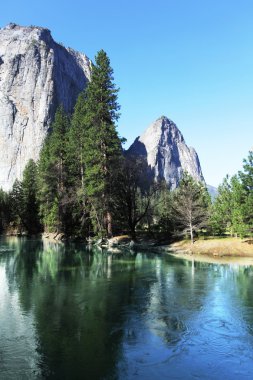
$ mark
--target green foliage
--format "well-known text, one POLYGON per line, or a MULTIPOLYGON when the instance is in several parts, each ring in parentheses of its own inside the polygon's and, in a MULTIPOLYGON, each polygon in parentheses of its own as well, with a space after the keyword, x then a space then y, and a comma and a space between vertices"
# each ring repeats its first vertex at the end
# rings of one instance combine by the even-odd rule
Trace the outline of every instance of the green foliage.
POLYGON ((253 233, 253 152, 244 160, 243 170, 231 178, 227 176, 219 187, 217 197, 212 205, 205 186, 195 181, 185 172, 178 189, 170 192, 165 183, 151 183, 147 175, 147 162, 141 158, 124 156, 121 144, 125 141, 118 136, 116 125, 119 115, 119 107, 117 99, 118 91, 114 83, 113 72, 107 55, 102 49, 97 55, 92 70, 92 78, 85 91, 79 95, 72 116, 66 115, 62 107, 57 110, 54 121, 41 151, 38 167, 33 161, 29 161, 24 171, 22 182, 16 180, 9 195, 0 190, 0 230, 6 229, 10 225, 19 230, 34 233, 43 228, 47 231, 64 233, 69 236, 87 237, 91 235, 110 236, 114 232, 120 233, 128 230, 134 239, 138 230, 147 230, 151 233, 155 231, 169 238, 177 234, 188 233, 191 238, 203 228, 211 227, 214 234, 229 234, 242 237, 253 233))
POLYGON ((11 220, 11 212, 10 199, 9 195, 0 188, 0 232, 1 232, 7 228, 11 220))
POLYGON ((248 235, 252 231, 253 209, 253 155, 251 151, 247 160, 244 160, 243 172, 239 172, 238 175, 233 176, 231 179, 227 176, 219 187, 218 190, 218 194, 212 207, 211 219, 210 222, 214 233, 219 234, 229 233, 232 237, 232 235, 243 237, 248 235))
POLYGON ((60 232, 65 231, 65 210, 67 203, 67 171, 66 166, 67 160, 66 135, 70 124, 68 116, 65 113, 62 107, 57 110, 51 132, 47 138, 42 149, 39 164, 39 187, 40 211, 45 229, 49 231, 60 232))
POLYGON ((120 161, 122 154, 121 141, 116 130, 115 123, 119 116, 118 112, 119 108, 117 101, 117 95, 118 91, 113 82, 113 71, 110 65, 110 61, 105 52, 101 49, 96 56, 96 63, 93 67, 91 81, 87 88, 85 100, 86 104, 84 123, 85 127, 84 152, 84 179, 85 193, 89 201, 90 207, 90 214, 94 229, 97 233, 111 235, 112 233, 112 213, 114 198, 114 188, 120 161))
POLYGON ((156 187, 151 188, 146 175, 147 164, 141 159, 134 157, 127 157, 122 162, 121 171, 118 171, 116 187, 117 193, 115 198, 114 211, 117 219, 120 223, 122 228, 129 231, 134 240, 136 236, 136 228, 146 217, 146 222, 149 222, 148 216, 151 211, 152 202, 156 192, 156 187))
POLYGON ((229 176, 226 176, 222 184, 218 188, 218 194, 212 206, 211 210, 211 214, 210 223, 214 234, 220 235, 225 233, 227 229, 229 229, 231 225, 231 218, 232 220, 231 211, 231 192, 229 180, 229 176))
POLYGON ((42 150, 39 165, 40 197, 40 210, 46 230, 71 234, 86 234, 93 233, 98 235, 111 234, 112 217, 115 188, 114 184, 122 154, 121 141, 118 136, 115 125, 119 115, 118 110, 117 95, 118 91, 113 82, 113 72, 110 66, 110 60, 102 49, 97 55, 95 64, 93 68, 91 81, 85 91, 79 95, 71 120, 66 116, 62 108, 57 110, 50 134, 46 140, 42 150))
POLYGON ((20 229, 25 226, 22 220, 23 210, 23 197, 21 183, 20 181, 16 179, 13 185, 12 190, 10 193, 10 197, 11 215, 11 220, 14 226, 20 229))
POLYGON ((11 213, 10 222, 12 222, 13 227, 26 232, 29 234, 38 233, 41 229, 41 225, 39 215, 38 185, 38 171, 36 163, 32 160, 29 160, 24 170, 23 175, 23 180, 21 181, 16 180, 10 193, 9 198, 11 213))
POLYGON ((173 192, 171 192, 168 188, 166 183, 162 183, 161 186, 160 190, 158 194, 156 205, 154 212, 155 217, 157 220, 157 226, 159 231, 161 232, 168 238, 172 236, 175 228, 173 214, 173 192))
POLYGON ((86 112, 86 97, 83 91, 78 97, 71 120, 71 128, 68 129, 66 139, 67 137, 67 145, 68 167, 68 179, 69 183, 77 189, 84 187, 84 159, 85 153, 84 148, 86 136, 86 124, 85 120, 86 112))
POLYGON ((231 191, 231 234, 242 237, 246 235, 249 227, 246 222, 245 213, 245 201, 247 197, 244 186, 242 184, 238 176, 233 176, 230 181, 231 191))
POLYGON ((245 223, 248 225, 248 231, 253 232, 253 151, 249 151, 248 159, 244 159, 243 163, 244 163, 242 172, 239 172, 239 176, 245 193, 244 194, 244 206, 243 210, 244 218, 245 223))
POLYGON ((38 169, 36 164, 31 158, 28 162, 24 170, 23 175, 23 179, 21 183, 22 203, 22 221, 27 230, 28 233, 35 233, 40 231, 41 227, 39 215, 38 187, 38 169))

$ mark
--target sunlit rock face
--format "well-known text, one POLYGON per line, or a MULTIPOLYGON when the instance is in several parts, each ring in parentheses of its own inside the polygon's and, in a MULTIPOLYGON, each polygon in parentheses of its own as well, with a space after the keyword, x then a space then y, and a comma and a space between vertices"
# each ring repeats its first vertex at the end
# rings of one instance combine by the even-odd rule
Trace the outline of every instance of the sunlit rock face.
POLYGON ((9 190, 16 178, 21 179, 24 168, 29 159, 38 160, 41 147, 55 113, 57 106, 61 104, 67 112, 72 110, 79 92, 84 89, 91 75, 91 62, 85 55, 57 44, 53 39, 48 29, 36 27, 22 27, 14 24, 10 24, 0 30, 0 186, 5 190, 9 190))
POLYGON ((171 189, 175 189, 178 185, 184 171, 188 172, 195 180, 200 181, 204 181, 204 180, 198 156, 196 152, 193 148, 187 146, 183 137, 183 136, 177 127, 171 120, 164 116, 162 116, 149 126, 142 135, 137 138, 127 151, 127 155, 142 156, 147 162, 149 175, 156 180, 165 180, 168 185, 171 189))

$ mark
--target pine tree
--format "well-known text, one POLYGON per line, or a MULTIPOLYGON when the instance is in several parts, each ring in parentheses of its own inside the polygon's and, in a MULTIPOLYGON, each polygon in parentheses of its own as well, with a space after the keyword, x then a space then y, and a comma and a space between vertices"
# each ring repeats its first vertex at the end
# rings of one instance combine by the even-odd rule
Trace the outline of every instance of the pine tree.
POLYGON ((113 71, 110 65, 110 60, 105 52, 101 49, 96 56, 96 63, 93 67, 91 81, 87 87, 86 96, 86 109, 85 122, 86 128, 84 146, 84 163, 85 167, 84 174, 84 183, 85 193, 89 200, 90 208, 90 215, 92 219, 95 233, 101 234, 106 233, 109 237, 112 233, 112 217, 114 197, 114 191, 118 168, 122 154, 121 145, 121 141, 116 130, 115 122, 118 120, 119 114, 118 115, 119 106, 117 102, 117 95, 118 91, 113 82, 113 71))
POLYGON ((4 231, 8 226, 11 220, 11 216, 10 199, 9 194, 5 192, 0 188, 0 232, 4 231))
POLYGON ((41 229, 39 214, 38 187, 38 172, 36 163, 31 159, 30 159, 27 164, 24 170, 23 175, 23 179, 21 183, 22 205, 22 220, 26 229, 29 234, 36 233, 41 229))
POLYGON ((81 92, 78 97, 71 120, 71 128, 68 130, 66 139, 67 143, 67 147, 66 147, 68 158, 68 171, 69 176, 68 180, 71 184, 77 188, 84 188, 84 156, 85 152, 84 149, 87 131, 86 118, 86 96, 84 92, 81 92))
POLYGON ((85 92, 81 92, 78 97, 71 120, 71 128, 68 130, 66 138, 67 168, 67 176, 69 200, 67 232, 75 235, 76 236, 88 236, 91 229, 90 212, 90 207, 86 193, 84 180, 85 174, 85 157, 86 153, 85 148, 85 143, 87 139, 87 128, 86 114, 87 116, 86 107, 86 96, 85 92))
POLYGON ((23 181, 16 180, 11 191, 9 195, 10 221, 14 227, 29 234, 33 234, 37 233, 41 230, 41 226, 39 214, 38 186, 38 172, 36 163, 30 158, 24 170, 23 175, 23 181))
POLYGON ((242 172, 239 172, 239 176, 246 194, 244 204, 244 217, 245 223, 247 223, 249 230, 249 231, 253 232, 253 151, 250 151, 248 157, 248 158, 243 160, 244 163, 242 172))
POLYGON ((173 209, 173 194, 174 193, 169 190, 167 185, 164 181, 161 185, 160 190, 158 194, 156 205, 156 210, 155 208, 156 214, 157 224, 160 232, 161 232, 165 235, 167 239, 172 237, 172 236, 174 232, 173 209))
POLYGON ((247 195, 243 185, 240 180, 237 174, 231 178, 230 184, 231 188, 231 233, 237 237, 238 235, 241 237, 245 236, 248 232, 249 227, 246 222, 245 213, 245 200, 247 199, 247 195))
POLYGON ((68 196, 66 184, 67 179, 66 164, 66 133, 69 127, 69 119, 61 106, 56 112, 54 122, 51 128, 51 132, 46 139, 40 155, 39 168, 39 184, 40 210, 43 220, 44 225, 46 230, 54 232, 64 232, 65 228, 65 211, 68 200, 68 196))
POLYGON ((232 236, 244 236, 247 232, 248 228, 247 224, 245 220, 245 202, 247 195, 245 190, 238 175, 232 177, 226 176, 222 183, 218 188, 218 193, 212 206, 211 213, 210 222, 213 232, 220 235, 221 234, 229 233, 232 236))
POLYGON ((16 229, 21 230, 25 228, 27 231, 27 227, 24 219, 23 218, 24 212, 24 208, 23 195, 21 183, 18 179, 16 179, 13 185, 12 189, 10 193, 10 198, 11 218, 12 226, 16 229))
POLYGON ((213 233, 220 235, 226 233, 228 230, 231 234, 232 219, 231 198, 231 189, 229 176, 226 176, 221 184, 218 188, 218 193, 211 208, 210 223, 213 233))

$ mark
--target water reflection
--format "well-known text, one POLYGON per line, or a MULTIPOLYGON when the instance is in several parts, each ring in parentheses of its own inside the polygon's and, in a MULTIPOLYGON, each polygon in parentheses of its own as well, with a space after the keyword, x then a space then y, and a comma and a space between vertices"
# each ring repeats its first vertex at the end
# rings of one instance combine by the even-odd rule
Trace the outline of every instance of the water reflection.
POLYGON ((128 252, 114 254, 97 250, 88 250, 82 245, 64 245, 42 241, 10 238, 0 241, 0 377, 6 379, 20 378, 65 379, 145 379, 194 379, 218 379, 222 377, 248 379, 253 369, 252 356, 253 340, 252 334, 253 316, 253 300, 252 291, 253 267, 233 267, 180 260, 169 256, 128 252))

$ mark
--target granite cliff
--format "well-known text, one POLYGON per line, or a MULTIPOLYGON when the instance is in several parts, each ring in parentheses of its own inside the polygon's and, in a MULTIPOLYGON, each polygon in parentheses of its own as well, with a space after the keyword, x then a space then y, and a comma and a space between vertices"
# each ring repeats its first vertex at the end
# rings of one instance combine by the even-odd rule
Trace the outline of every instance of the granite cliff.
POLYGON ((158 180, 165 180, 168 185, 171 189, 176 189, 184 171, 187 171, 196 181, 204 181, 204 180, 198 156, 196 152, 193 148, 187 146, 183 137, 183 136, 177 127, 171 120, 164 116, 162 116, 150 125, 141 136, 138 137, 130 147, 126 153, 128 155, 141 156, 147 163, 149 176, 158 180))
POLYGON ((22 27, 15 24, 10 24, 0 30, 0 186, 5 190, 9 190, 16 178, 20 179, 25 165, 30 158, 37 160, 43 142, 57 107, 60 103, 68 113, 72 110, 79 92, 84 89, 91 75, 91 62, 85 55, 56 43, 53 39, 48 29, 36 27, 22 27))
MULTIPOLYGON (((37 160, 45 137, 53 120, 56 108, 61 104, 67 112, 71 112, 78 95, 85 87, 91 76, 91 61, 83 54, 62 46, 54 41, 48 29, 33 26, 27 27, 22 27, 15 24, 10 24, 0 30, 0 186, 5 190, 10 190, 16 178, 21 179, 24 168, 30 158, 37 160)), ((172 190, 176 188, 182 175, 185 170, 198 181, 204 181, 198 157, 194 149, 187 146, 181 133, 172 121, 163 116, 150 125, 148 129, 139 137, 135 141, 125 154, 140 156, 146 161, 150 178, 164 179, 172 190)))

